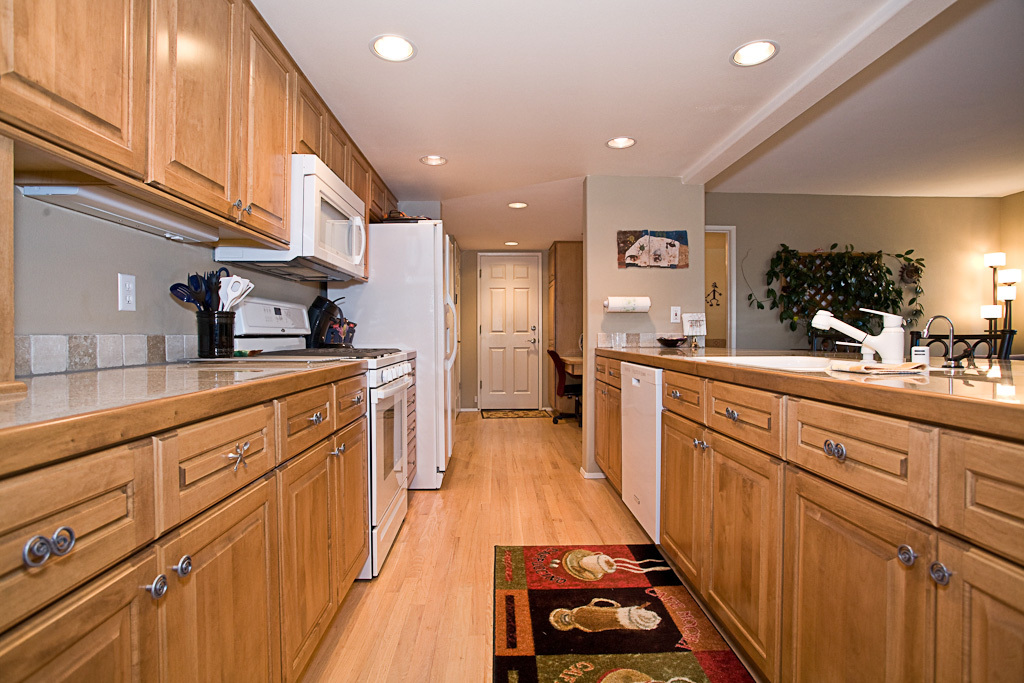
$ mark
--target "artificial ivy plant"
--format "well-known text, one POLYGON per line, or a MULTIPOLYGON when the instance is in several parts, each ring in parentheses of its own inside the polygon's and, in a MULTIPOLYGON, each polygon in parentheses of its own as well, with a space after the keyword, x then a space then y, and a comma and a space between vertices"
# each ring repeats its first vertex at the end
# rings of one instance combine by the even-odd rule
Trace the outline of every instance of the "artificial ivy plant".
POLYGON ((771 260, 766 275, 766 301, 748 293, 748 304, 764 310, 766 302, 771 309, 779 309, 779 320, 795 331, 802 323, 810 335, 810 319, 818 309, 830 310, 835 316, 872 334, 876 334, 882 325, 879 317, 861 313, 859 309, 865 308, 899 314, 904 308, 904 286, 909 287, 912 295, 908 302, 905 320, 909 324, 920 318, 923 313, 920 297, 923 293, 920 281, 925 265, 923 258, 913 258, 914 249, 895 254, 881 252, 856 252, 852 244, 837 252, 838 243, 833 243, 828 250, 802 253, 782 244, 771 260), (884 257, 894 258, 900 265, 897 283, 892 269, 884 262, 884 257))

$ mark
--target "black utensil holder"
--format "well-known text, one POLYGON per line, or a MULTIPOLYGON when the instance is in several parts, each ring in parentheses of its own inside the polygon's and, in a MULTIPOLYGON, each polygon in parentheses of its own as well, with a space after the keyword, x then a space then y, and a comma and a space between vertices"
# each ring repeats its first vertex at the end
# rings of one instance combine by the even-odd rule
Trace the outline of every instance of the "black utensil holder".
POLYGON ((215 358, 232 357, 234 352, 234 325, 235 311, 197 311, 198 342, 198 354, 200 358, 215 358))

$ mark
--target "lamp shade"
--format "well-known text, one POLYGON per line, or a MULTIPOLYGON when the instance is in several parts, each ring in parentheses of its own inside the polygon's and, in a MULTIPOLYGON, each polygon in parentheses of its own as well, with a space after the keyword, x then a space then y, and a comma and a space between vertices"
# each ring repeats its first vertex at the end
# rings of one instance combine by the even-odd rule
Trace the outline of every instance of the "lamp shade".
POLYGON ((988 253, 984 254, 984 265, 987 267, 996 267, 1005 266, 1006 262, 1006 254, 1003 252, 996 252, 992 253, 988 253))
POLYGON ((1021 281, 1021 269, 999 269, 997 277, 998 284, 1015 284, 1021 281))
POLYGON ((999 319, 1002 315, 1002 306, 998 305, 981 305, 981 318, 990 320, 999 319))
POLYGON ((1008 285, 1002 285, 997 288, 997 295, 996 297, 998 301, 1014 301, 1016 298, 1016 286, 1008 285))

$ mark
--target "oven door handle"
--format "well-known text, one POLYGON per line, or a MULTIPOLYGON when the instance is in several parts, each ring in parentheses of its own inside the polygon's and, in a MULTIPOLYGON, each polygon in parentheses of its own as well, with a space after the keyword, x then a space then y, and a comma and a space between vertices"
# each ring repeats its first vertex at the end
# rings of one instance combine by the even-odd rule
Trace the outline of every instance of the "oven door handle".
POLYGON ((413 382, 412 378, 406 376, 383 386, 380 388, 371 390, 370 394, 374 403, 381 399, 385 399, 395 395, 409 388, 413 382))

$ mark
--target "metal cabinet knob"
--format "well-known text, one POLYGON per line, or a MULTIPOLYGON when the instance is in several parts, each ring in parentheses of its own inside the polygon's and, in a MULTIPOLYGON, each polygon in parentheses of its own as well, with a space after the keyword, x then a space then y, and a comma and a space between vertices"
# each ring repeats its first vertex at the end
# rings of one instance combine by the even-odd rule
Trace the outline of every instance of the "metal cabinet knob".
POLYGON ((734 422, 737 422, 739 418, 738 412, 732 409, 727 407, 725 410, 725 416, 734 422))
POLYGON ((252 208, 252 204, 249 204, 244 210, 247 214, 251 216, 253 212, 252 208))
POLYGON ((839 463, 845 462, 847 457, 847 453, 845 447, 842 443, 835 443, 834 456, 839 463))
POLYGON ((186 554, 179 560, 177 564, 172 567, 179 577, 183 578, 189 575, 192 570, 192 558, 186 554))
POLYGON ((918 555, 909 545, 903 544, 897 548, 897 557, 901 563, 908 567, 913 566, 918 555))
POLYGON ((940 586, 945 586, 949 584, 950 579, 954 572, 951 571, 941 563, 936 561, 929 566, 929 573, 932 579, 940 586))
POLYGON ((242 201, 239 197, 232 205, 232 207, 237 209, 242 211, 243 207, 242 201))
POLYGON ((847 457, 847 453, 844 444, 838 442, 834 442, 830 439, 826 439, 823 445, 823 451, 826 456, 835 457, 837 461, 844 462, 847 457))
POLYGON ((363 399, 363 395, 361 393, 351 399, 352 403, 357 404, 358 404, 362 403, 363 399))
POLYGON ((332 456, 339 456, 345 453, 347 448, 345 443, 342 444, 329 453, 332 456))
POLYGON ((29 539, 24 546, 22 555, 24 564, 28 567, 32 568, 40 566, 46 562, 51 556, 63 556, 70 552, 75 543, 76 537, 74 530, 67 526, 62 526, 56 530, 50 538, 40 535, 35 536, 29 539))
POLYGON ((823 446, 823 451, 825 455, 830 457, 834 455, 835 450, 835 446, 834 442, 830 439, 825 439, 823 446))
POLYGON ((320 425, 323 421, 323 417, 322 412, 318 411, 307 419, 315 425, 320 425))
POLYGON ((153 599, 159 599, 165 595, 168 589, 168 582, 165 574, 159 574, 152 584, 144 586, 144 589, 150 594, 153 599))
POLYGON ((228 459, 236 462, 232 471, 236 472, 240 464, 245 469, 247 469, 247 462, 244 456, 246 452, 250 447, 250 442, 248 441, 241 444, 236 443, 235 448, 235 452, 227 455, 228 459))
POLYGON ((679 399, 681 395, 679 391, 677 390, 672 390, 670 393, 670 397, 674 399, 679 399))

